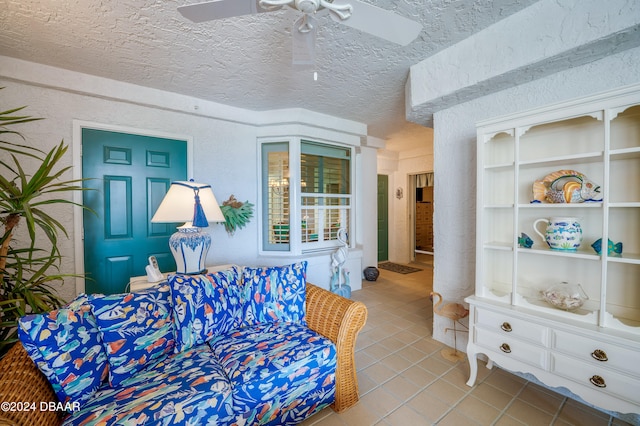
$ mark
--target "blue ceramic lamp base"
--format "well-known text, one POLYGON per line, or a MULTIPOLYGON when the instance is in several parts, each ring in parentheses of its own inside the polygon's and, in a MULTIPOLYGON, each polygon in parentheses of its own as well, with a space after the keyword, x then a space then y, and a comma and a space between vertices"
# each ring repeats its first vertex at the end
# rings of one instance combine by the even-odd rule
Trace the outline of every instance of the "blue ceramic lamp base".
POLYGON ((205 263, 207 254, 211 244, 211 237, 207 232, 203 232, 200 228, 192 226, 190 222, 178 228, 178 232, 174 233, 169 240, 170 249, 175 259, 177 268, 176 272, 183 274, 198 274, 205 271, 205 263))

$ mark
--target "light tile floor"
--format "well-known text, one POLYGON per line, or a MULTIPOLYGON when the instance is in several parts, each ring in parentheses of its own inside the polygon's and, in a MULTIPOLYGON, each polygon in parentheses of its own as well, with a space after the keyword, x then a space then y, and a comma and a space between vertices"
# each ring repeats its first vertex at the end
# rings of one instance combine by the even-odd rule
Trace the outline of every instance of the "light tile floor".
POLYGON ((357 341, 356 362, 361 399, 358 404, 342 414, 337 414, 327 408, 303 422, 304 426, 351 425, 355 426, 378 425, 410 426, 419 425, 499 425, 626 425, 627 423, 497 368, 489 370, 480 364, 477 383, 472 387, 465 386, 469 372, 468 361, 449 362, 440 353, 446 346, 432 339, 432 310, 429 294, 432 289, 432 269, 429 257, 425 262, 412 265, 425 268, 420 272, 405 275, 382 270, 376 282, 363 282, 363 289, 352 293, 352 299, 362 301, 368 307, 368 320, 357 341))

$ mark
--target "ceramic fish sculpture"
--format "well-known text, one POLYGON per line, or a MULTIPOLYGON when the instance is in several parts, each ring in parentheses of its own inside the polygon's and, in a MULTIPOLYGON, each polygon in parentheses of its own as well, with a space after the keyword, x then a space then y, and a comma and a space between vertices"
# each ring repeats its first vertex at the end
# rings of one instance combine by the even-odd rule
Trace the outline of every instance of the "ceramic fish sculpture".
POLYGON ((521 235, 518 239, 518 243, 520 247, 525 248, 531 248, 533 244, 533 240, 525 233, 521 233, 521 235))
POLYGON ((542 179, 534 181, 533 188, 533 199, 532 203, 540 202, 559 203, 601 202, 603 198, 600 190, 600 186, 587 178, 584 174, 574 170, 560 170, 549 174, 542 179))
MULTIPOLYGON (((622 242, 615 243, 609 239, 608 242, 608 255, 610 256, 615 255, 619 255, 618 256, 622 254, 623 246, 622 242)), ((598 254, 601 254, 602 250, 602 239, 599 239, 591 245, 598 254)))

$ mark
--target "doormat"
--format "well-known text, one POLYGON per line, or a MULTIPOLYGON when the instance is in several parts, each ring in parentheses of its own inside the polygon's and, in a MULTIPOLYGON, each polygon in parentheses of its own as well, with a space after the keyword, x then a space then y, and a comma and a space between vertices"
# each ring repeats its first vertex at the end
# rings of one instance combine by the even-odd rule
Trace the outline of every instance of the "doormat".
POLYGON ((423 269, 408 266, 395 263, 391 262, 385 262, 383 263, 379 263, 378 266, 379 268, 383 269, 402 274, 407 274, 417 272, 423 269))

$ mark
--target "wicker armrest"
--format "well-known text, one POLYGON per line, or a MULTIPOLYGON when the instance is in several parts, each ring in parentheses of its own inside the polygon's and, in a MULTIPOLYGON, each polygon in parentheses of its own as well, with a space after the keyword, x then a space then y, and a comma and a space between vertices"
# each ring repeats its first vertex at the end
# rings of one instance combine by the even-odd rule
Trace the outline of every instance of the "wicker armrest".
POLYGON ((0 424, 32 426, 32 425, 53 426, 61 424, 62 419, 59 411, 49 409, 49 402, 57 403, 58 399, 45 376, 41 373, 30 358, 21 343, 17 342, 0 361, 0 403, 15 403, 9 406, 9 410, 4 409, 0 410, 0 424))
POLYGON ((353 406, 358 402, 359 394, 354 355, 357 334, 364 326, 367 316, 367 309, 363 303, 350 300, 311 284, 307 284, 306 317, 309 328, 319 333, 333 341, 337 348, 336 387, 335 403, 331 407, 337 412, 341 412, 353 406))

